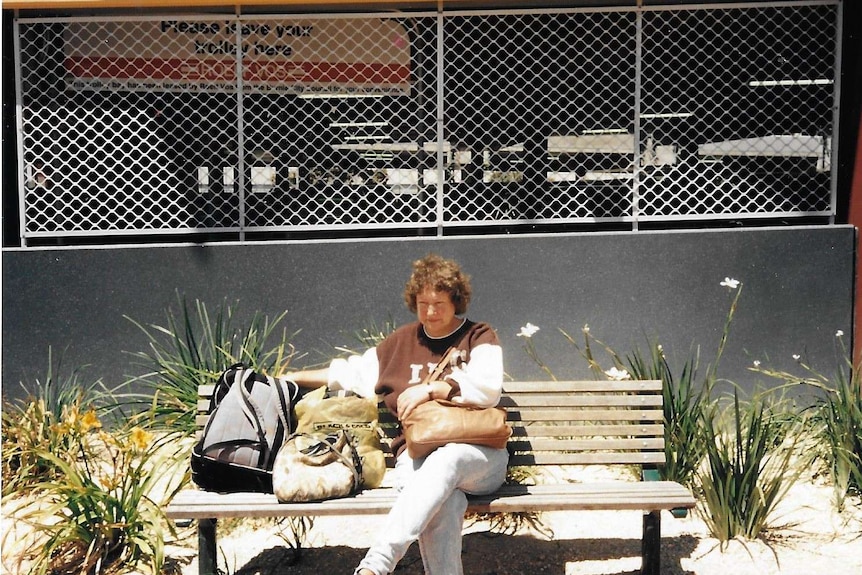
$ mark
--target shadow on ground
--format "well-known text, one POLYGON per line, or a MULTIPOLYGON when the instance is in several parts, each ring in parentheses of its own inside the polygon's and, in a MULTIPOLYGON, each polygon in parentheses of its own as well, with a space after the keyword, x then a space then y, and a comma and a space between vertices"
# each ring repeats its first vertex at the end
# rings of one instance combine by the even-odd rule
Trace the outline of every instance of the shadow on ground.
MULTIPOLYGON (((641 541, 632 539, 572 539, 551 541, 526 535, 489 535, 481 533, 473 533, 464 536, 463 558, 465 575, 536 575, 545 573, 559 575, 566 573, 566 564, 571 562, 570 572, 600 573, 604 575, 634 575, 639 573, 641 541), (591 564, 590 571, 578 571, 578 563, 608 561, 607 568, 591 564), (620 571, 613 561, 625 558, 625 570, 620 571)), ((280 546, 265 550, 242 566, 228 566, 227 572, 239 575, 350 575, 365 553, 365 549, 339 546, 304 549, 298 561, 293 550, 280 546)), ((697 538, 684 535, 662 541, 662 575, 694 575, 681 567, 681 559, 690 557, 697 545, 697 538)), ((423 569, 418 547, 413 545, 395 571, 399 575, 423 575, 423 569)))

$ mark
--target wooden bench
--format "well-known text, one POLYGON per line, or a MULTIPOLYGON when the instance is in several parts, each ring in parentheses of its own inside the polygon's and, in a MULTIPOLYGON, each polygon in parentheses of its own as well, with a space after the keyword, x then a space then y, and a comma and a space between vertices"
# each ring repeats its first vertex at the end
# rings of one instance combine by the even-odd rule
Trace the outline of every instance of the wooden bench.
MULTIPOLYGON (((643 512, 642 573, 652 575, 660 574, 661 510, 674 510, 679 514, 694 507, 695 499, 689 490, 678 483, 658 480, 657 468, 665 462, 661 381, 555 381, 551 382, 506 382, 502 401, 514 431, 509 443, 510 466, 619 465, 637 467, 643 480, 525 485, 505 485, 493 494, 470 498, 469 512, 532 512, 588 510, 637 510, 643 512)), ((363 491, 352 497, 313 503, 279 504, 274 495, 251 493, 220 494, 191 489, 181 491, 166 508, 167 517, 175 519, 198 520, 199 570, 201 575, 216 574, 216 521, 220 518, 386 514, 397 496, 394 489, 385 487, 363 491)), ((212 386, 201 386, 199 424, 204 424, 212 386)), ((396 432, 392 417, 381 417, 381 425, 390 437, 396 432)))

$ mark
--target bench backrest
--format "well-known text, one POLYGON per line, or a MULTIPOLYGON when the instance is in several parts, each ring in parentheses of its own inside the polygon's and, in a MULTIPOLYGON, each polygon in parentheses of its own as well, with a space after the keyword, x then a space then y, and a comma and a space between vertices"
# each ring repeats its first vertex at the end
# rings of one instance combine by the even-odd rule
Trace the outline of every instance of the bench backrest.
MULTIPOLYGON (((629 380, 625 381, 551 381, 505 382, 501 406, 505 408, 514 431, 509 443, 510 466, 612 464, 660 465, 665 464, 662 383, 658 380, 629 380)), ((202 385, 199 389, 197 424, 202 428, 206 423, 209 400, 213 390, 213 385, 202 385)), ((390 439, 397 434, 397 421, 383 406, 380 411, 380 426, 390 439)))

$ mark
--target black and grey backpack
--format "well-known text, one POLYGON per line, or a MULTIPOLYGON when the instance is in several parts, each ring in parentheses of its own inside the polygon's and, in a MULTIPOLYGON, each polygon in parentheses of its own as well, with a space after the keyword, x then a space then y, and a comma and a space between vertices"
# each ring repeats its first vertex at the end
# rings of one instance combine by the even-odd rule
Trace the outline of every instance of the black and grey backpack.
POLYGON ((217 381, 210 401, 208 421, 199 440, 193 449, 191 460, 192 479, 201 489, 223 492, 272 492, 272 470, 276 455, 283 442, 296 428, 293 407, 299 397, 299 388, 294 382, 260 374, 242 364, 235 364, 221 374, 217 381))

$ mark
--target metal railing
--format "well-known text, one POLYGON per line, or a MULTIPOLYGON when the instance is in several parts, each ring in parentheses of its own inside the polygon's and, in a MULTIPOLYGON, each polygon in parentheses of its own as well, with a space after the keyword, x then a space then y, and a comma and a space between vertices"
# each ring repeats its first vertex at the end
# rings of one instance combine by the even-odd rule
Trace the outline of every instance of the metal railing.
POLYGON ((155 234, 285 232, 415 230, 441 234, 462 228, 519 224, 583 224, 660 222, 835 215, 835 166, 831 163, 838 122, 841 5, 836 0, 723 6, 331 15, 206 15, 16 19, 15 32, 22 242, 54 237, 107 236, 124 241, 155 234))

